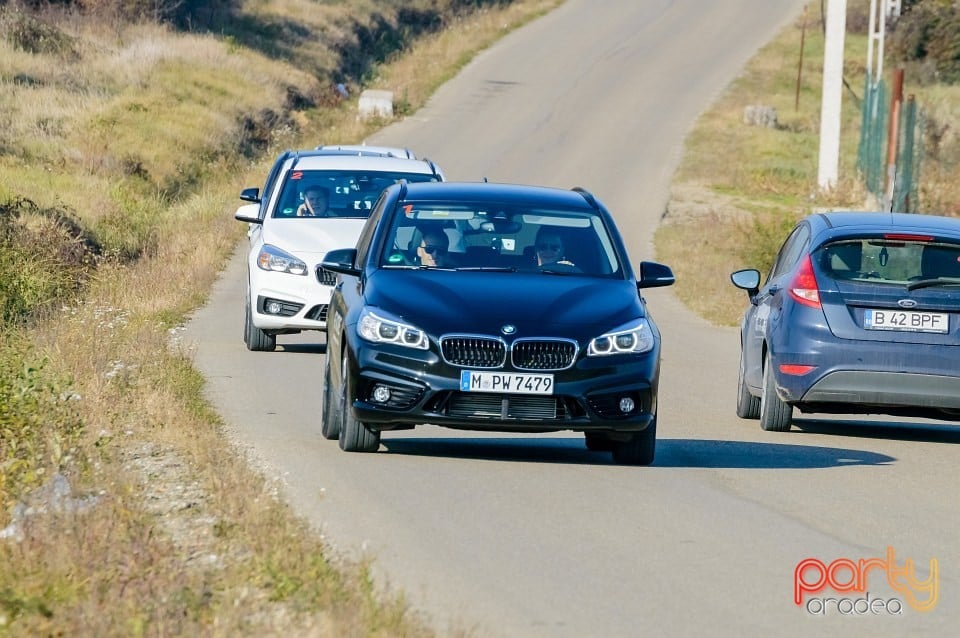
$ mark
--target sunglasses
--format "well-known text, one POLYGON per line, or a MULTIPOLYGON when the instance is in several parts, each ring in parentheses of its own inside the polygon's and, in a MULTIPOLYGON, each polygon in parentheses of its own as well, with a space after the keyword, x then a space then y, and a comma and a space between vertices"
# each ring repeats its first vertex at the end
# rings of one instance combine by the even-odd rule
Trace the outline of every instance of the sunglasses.
POLYGON ((427 254, 434 255, 441 255, 446 253, 447 249, 439 246, 431 245, 422 245, 421 247, 427 254))
POLYGON ((535 246, 538 250, 547 251, 560 251, 562 247, 560 244, 554 243, 539 243, 535 246))

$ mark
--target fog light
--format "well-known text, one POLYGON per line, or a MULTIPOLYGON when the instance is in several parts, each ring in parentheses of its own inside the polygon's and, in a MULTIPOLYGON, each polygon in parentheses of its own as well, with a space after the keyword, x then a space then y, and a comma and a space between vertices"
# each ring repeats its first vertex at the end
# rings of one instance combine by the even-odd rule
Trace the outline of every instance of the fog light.
POLYGON ((622 397, 619 403, 619 407, 622 413, 627 414, 633 411, 635 407, 635 403, 633 399, 629 397, 622 397))
POLYGON ((377 385, 373 390, 372 397, 375 402, 380 403, 385 403, 389 400, 391 396, 391 392, 389 388, 383 385, 377 385))
POLYGON ((279 314, 281 311, 281 304, 275 301, 272 301, 267 304, 266 309, 269 314, 279 314))

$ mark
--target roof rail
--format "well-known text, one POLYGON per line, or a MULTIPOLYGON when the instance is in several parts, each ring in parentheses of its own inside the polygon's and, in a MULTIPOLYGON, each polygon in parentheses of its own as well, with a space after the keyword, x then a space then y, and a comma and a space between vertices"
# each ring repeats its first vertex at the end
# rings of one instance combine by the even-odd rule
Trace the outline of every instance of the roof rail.
POLYGON ((354 153, 358 156, 365 156, 365 154, 386 156, 395 158, 418 159, 414 152, 407 147, 398 147, 369 145, 365 142, 358 144, 320 144, 313 148, 318 151, 327 150, 332 150, 345 151, 354 153))
POLYGON ((601 210, 599 204, 595 198, 592 193, 581 187, 575 187, 571 190, 580 194, 590 206, 597 210, 601 210))

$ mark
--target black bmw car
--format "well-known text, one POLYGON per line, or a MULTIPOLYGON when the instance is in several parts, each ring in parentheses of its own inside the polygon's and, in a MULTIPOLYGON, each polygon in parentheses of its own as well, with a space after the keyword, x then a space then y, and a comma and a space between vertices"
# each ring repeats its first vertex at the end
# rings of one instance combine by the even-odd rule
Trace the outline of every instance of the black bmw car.
POLYGON ((647 465, 654 461, 661 334, 649 314, 641 289, 674 284, 672 270, 661 264, 643 261, 637 278, 609 211, 589 192, 505 183, 399 183, 382 192, 355 248, 330 251, 320 267, 340 275, 329 307, 322 434, 347 451, 377 451, 382 432, 429 424, 457 429, 531 433, 561 431, 584 432, 588 449, 612 452, 616 463, 647 465))

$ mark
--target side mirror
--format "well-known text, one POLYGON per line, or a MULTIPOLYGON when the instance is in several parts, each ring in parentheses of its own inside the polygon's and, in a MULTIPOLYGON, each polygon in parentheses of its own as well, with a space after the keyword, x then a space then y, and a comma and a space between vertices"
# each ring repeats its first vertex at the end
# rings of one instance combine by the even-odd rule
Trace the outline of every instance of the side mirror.
POLYGON ((734 272, 730 276, 731 281, 736 287, 747 291, 751 299, 759 293, 760 277, 759 271, 752 269, 745 269, 734 272))
POLYGON ((242 190, 240 194, 240 198, 241 200, 259 204, 261 201, 259 194, 259 188, 255 187, 250 187, 242 190))
POLYGON ((260 204, 246 204, 239 206, 234 215, 235 219, 239 221, 255 224, 262 224, 262 221, 259 217, 260 204))
POLYGON ((637 285, 638 289, 668 286, 675 284, 675 277, 670 268, 666 265, 654 262, 645 261, 640 263, 640 278, 637 285))
POLYGON ((321 263, 323 269, 334 273, 357 277, 362 273, 361 269, 354 267, 357 252, 355 248, 337 249, 328 252, 321 263))

